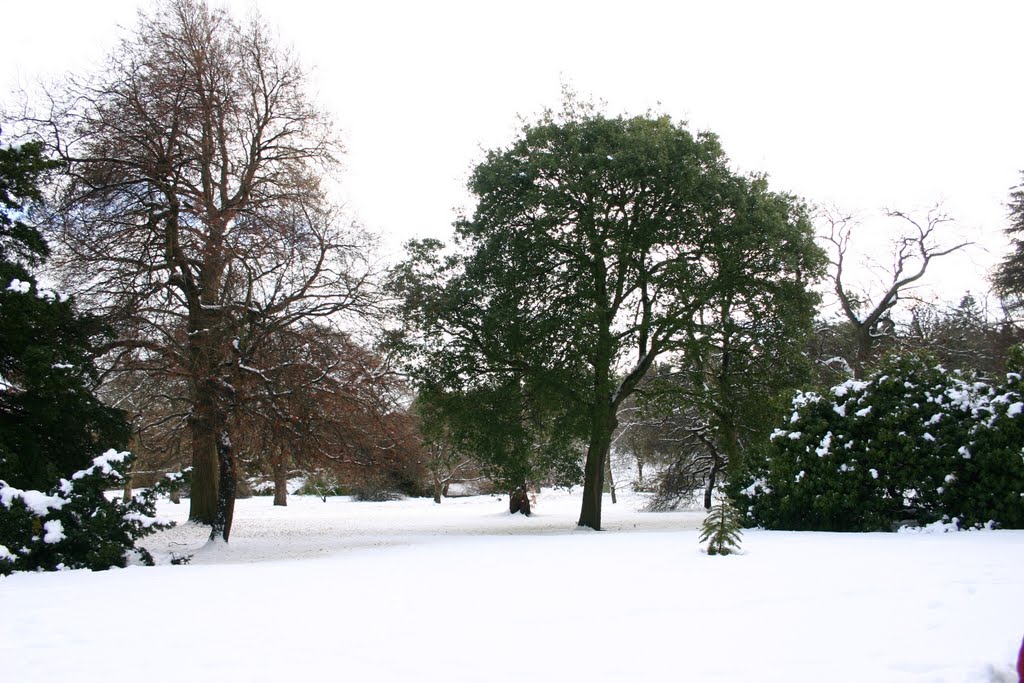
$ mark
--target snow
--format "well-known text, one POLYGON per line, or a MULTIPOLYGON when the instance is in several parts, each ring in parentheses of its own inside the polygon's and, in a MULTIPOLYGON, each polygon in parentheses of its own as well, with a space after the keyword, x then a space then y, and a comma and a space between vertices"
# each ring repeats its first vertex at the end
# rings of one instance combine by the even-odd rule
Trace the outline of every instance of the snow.
POLYGON ((823 457, 829 453, 833 436, 830 430, 822 439, 819 446, 814 450, 819 457, 823 457))
POLYGON ((23 281, 17 278, 13 278, 6 289, 13 292, 25 294, 29 292, 31 287, 31 282, 23 281))
POLYGON ((66 538, 61 520, 48 520, 42 525, 45 532, 43 539, 44 543, 51 544, 58 543, 66 538))
POLYGON ((159 516, 153 517, 148 516, 138 513, 128 513, 123 516, 125 520, 139 523, 143 528, 148 528, 156 524, 167 524, 170 520, 159 516))
POLYGON ((1024 410, 1024 402, 1016 402, 1008 406, 1007 412, 1008 417, 1014 417, 1022 413, 1022 410, 1024 410))
POLYGON ((24 491, 7 485, 0 480, 0 504, 9 509, 11 508, 15 499, 20 499, 29 510, 37 517, 43 517, 52 509, 60 509, 68 501, 58 496, 49 496, 42 492, 31 490, 24 491))
MULTIPOLYGON (((151 537, 148 547, 163 562, 173 553, 195 553, 191 565, 14 575, 0 580, 0 656, 5 680, 39 683, 108 681, 120 673, 158 683, 174 681, 319 681, 326 677, 369 682, 587 681, 593 683, 662 680, 828 682, 992 681, 1011 672, 1024 627, 1017 607, 1024 603, 1024 532, 846 534, 745 531, 740 556, 708 557, 696 542, 703 511, 641 514, 635 493, 604 505, 606 532, 578 530, 579 490, 571 494, 546 491, 539 496, 533 518, 507 514, 507 500, 488 497, 447 500, 439 506, 424 498, 378 504, 292 496, 288 508, 274 508, 267 497, 239 501, 231 543, 202 546, 207 530, 188 523, 151 537)), ((188 502, 161 506, 160 515, 184 520, 188 502)))
POLYGON ((850 379, 832 388, 832 392, 836 397, 841 398, 851 393, 858 393, 862 392, 870 385, 870 381, 865 381, 850 379))
POLYGON ((104 474, 110 474, 118 472, 114 466, 122 463, 129 454, 126 450, 119 452, 114 449, 110 449, 93 459, 93 465, 86 469, 76 472, 72 475, 72 480, 78 480, 83 478, 98 468, 104 474))

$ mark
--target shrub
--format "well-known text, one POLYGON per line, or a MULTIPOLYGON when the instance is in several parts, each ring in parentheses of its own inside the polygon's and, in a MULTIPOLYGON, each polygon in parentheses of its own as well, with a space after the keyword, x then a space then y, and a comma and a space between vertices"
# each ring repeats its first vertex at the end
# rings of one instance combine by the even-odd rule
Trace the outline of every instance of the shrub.
POLYGON ((351 492, 353 500, 361 502, 386 502, 400 500, 404 497, 402 493, 395 490, 387 479, 382 477, 368 477, 353 485, 351 492))
POLYGON ((341 481, 341 479, 333 474, 325 472, 315 472, 307 475, 302 485, 296 492, 297 495, 314 495, 321 498, 325 503, 328 497, 341 496, 349 495, 351 491, 349 487, 341 481))
POLYGON ((49 492, 15 489, 0 480, 0 576, 16 571, 53 570, 84 568, 98 570, 125 566, 131 561, 152 565, 154 560, 145 549, 136 547, 135 541, 160 529, 168 528, 172 523, 155 517, 155 503, 159 496, 168 493, 182 483, 182 474, 169 475, 164 480, 126 501, 107 498, 106 490, 123 488, 125 479, 120 471, 127 471, 135 457, 129 453, 110 450, 94 459, 91 466, 74 474, 49 492))
POLYGON ((401 493, 385 489, 363 486, 356 486, 352 492, 352 499, 357 502, 388 502, 401 500, 405 497, 401 493))
POLYGON ((749 522, 769 528, 846 531, 889 530, 909 521, 924 525, 945 518, 957 518, 961 527, 995 522, 1004 527, 1024 528, 1024 422, 1020 375, 1011 373, 1002 387, 944 370, 923 356, 890 357, 867 381, 848 381, 833 388, 828 396, 805 391, 795 395, 790 422, 773 433, 768 448, 758 457, 751 458, 746 473, 734 484, 733 493, 749 522))

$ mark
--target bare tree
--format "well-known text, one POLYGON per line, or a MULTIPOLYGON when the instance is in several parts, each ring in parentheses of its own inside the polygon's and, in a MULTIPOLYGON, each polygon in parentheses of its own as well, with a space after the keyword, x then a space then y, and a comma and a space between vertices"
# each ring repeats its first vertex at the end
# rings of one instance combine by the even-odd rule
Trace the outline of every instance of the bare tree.
POLYGON ((407 431, 393 416, 399 412, 403 389, 396 375, 389 370, 386 360, 355 343, 349 335, 314 325, 307 325, 278 339, 263 349, 258 368, 249 368, 238 384, 247 400, 239 405, 238 416, 241 439, 238 445, 241 459, 256 468, 272 474, 275 486, 275 505, 286 505, 285 488, 289 472, 373 470, 403 449, 407 431))
POLYGON ((191 518, 214 526, 210 536, 228 538, 233 507, 236 460, 230 432, 241 401, 239 379, 258 372, 264 347, 310 319, 338 326, 347 315, 361 315, 374 305, 368 236, 342 219, 327 200, 319 178, 334 167, 340 150, 327 117, 308 101, 304 73, 290 52, 277 46, 258 17, 243 25, 199 0, 167 0, 140 18, 134 33, 114 51, 105 70, 89 79, 68 81, 47 116, 34 117, 37 133, 46 134, 54 151, 67 163, 56 224, 61 270, 76 292, 115 323, 120 337, 110 350, 113 367, 156 367, 186 383, 193 473, 191 518))
POLYGON ((956 305, 935 303, 920 303, 909 309, 910 317, 901 330, 901 344, 907 348, 926 351, 936 357, 946 368, 978 373, 987 377, 996 377, 1006 372, 1006 363, 1010 349, 1024 338, 1024 330, 1015 324, 1006 302, 983 294, 977 297, 968 291, 956 305))
POLYGON ((901 211, 888 210, 886 216, 900 221, 902 228, 892 245, 891 263, 886 270, 880 295, 855 290, 849 278, 849 254, 851 239, 857 225, 852 216, 825 212, 824 217, 828 225, 823 237, 830 255, 829 277, 843 314, 852 326, 856 344, 854 357, 849 359, 857 379, 862 378, 879 340, 892 335, 896 327, 890 315, 901 299, 925 274, 931 262, 968 246, 972 242, 959 242, 951 246, 940 243, 942 226, 951 222, 950 218, 936 207, 928 212, 923 220, 901 211))

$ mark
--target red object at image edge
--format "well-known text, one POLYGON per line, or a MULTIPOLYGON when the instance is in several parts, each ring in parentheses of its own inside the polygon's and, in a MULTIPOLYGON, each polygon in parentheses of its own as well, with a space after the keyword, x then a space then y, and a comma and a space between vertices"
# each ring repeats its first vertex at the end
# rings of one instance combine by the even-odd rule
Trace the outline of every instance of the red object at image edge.
POLYGON ((1022 640, 1022 645, 1018 657, 1017 666, 1017 670, 1019 678, 1019 683, 1024 683, 1024 640, 1022 640))

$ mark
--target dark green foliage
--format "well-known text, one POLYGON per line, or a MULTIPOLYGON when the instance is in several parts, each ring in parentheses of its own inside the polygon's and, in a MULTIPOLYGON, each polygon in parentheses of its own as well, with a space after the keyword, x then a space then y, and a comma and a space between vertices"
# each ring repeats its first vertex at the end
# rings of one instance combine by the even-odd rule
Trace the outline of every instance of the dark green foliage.
POLYGON ((714 486, 741 466, 745 454, 766 438, 762 425, 776 420, 787 396, 810 377, 810 364, 802 351, 803 341, 810 335, 818 296, 805 285, 823 272, 825 256, 809 242, 811 231, 803 205, 789 197, 769 192, 764 178, 756 177, 733 186, 734 221, 724 221, 712 244, 707 246, 704 261, 713 275, 705 304, 688 327, 681 351, 670 359, 673 371, 655 377, 644 390, 647 413, 669 415, 676 428, 673 440, 683 446, 660 482, 657 503, 670 505, 684 494, 678 487, 689 482, 705 489, 705 507, 710 507, 714 486))
MULTIPOLYGON (((28 289, 24 292, 0 287, 0 377, 5 381, 0 390, 0 478, 17 487, 42 489, 58 477, 67 476, 88 463, 87 453, 96 452, 105 444, 123 448, 127 443, 129 428, 122 412, 105 406, 93 395, 98 384, 92 349, 102 330, 94 319, 76 314, 70 302, 51 297, 30 279, 22 281, 28 289)), ((0 283, 11 282, 4 277, 4 266, 0 263, 0 283)))
POLYGON ((125 480, 121 472, 128 471, 135 458, 132 454, 111 450, 93 460, 93 464, 45 493, 33 490, 23 491, 0 483, 0 574, 22 571, 72 569, 83 568, 98 570, 125 566, 130 560, 150 565, 154 562, 147 550, 135 546, 138 540, 160 529, 168 528, 172 523, 155 518, 156 499, 171 492, 185 482, 181 475, 169 476, 127 501, 107 498, 105 491, 124 487, 125 480))
POLYGON ((461 451, 471 453, 480 464, 483 474, 490 479, 498 490, 511 491, 529 482, 549 481, 566 486, 578 483, 581 477, 580 464, 582 429, 577 417, 558 403, 557 393, 548 391, 548 387, 531 385, 512 372, 502 377, 494 375, 463 392, 426 390, 421 393, 420 402, 427 410, 424 420, 433 423, 426 428, 428 432, 439 422, 446 423, 449 436, 461 451))
POLYGON ((720 503, 712 507, 703 523, 701 534, 699 539, 701 543, 708 543, 707 551, 708 555, 727 555, 739 552, 742 534, 743 518, 727 499, 723 499, 720 503))
POLYGON ((38 184, 43 173, 54 165, 43 157, 39 145, 28 144, 18 148, 0 148, 0 340, 0 479, 20 488, 44 489, 59 477, 65 477, 88 464, 90 454, 111 446, 122 449, 127 443, 129 428, 121 412, 102 405, 94 394, 98 381, 93 359, 95 346, 105 338, 105 331, 95 318, 77 313, 71 301, 39 286, 26 267, 41 264, 49 253, 39 232, 25 221, 34 202, 39 199, 38 184))
POLYGON ((924 524, 955 517, 963 527, 993 521, 1005 527, 1024 527, 1024 469, 1020 377, 1011 373, 1005 385, 994 386, 940 368, 926 355, 887 358, 867 381, 849 381, 833 388, 829 395, 799 392, 793 402, 793 414, 783 429, 776 429, 761 459, 752 461, 733 489, 738 505, 747 511, 750 523, 777 529, 848 531, 888 530, 908 521, 924 524))
POLYGON ((39 231, 24 220, 31 203, 42 201, 38 183, 45 173, 59 166, 57 162, 49 160, 42 154, 42 147, 37 141, 17 147, 0 147, 0 262, 37 265, 49 255, 49 250, 39 231))
MULTIPOLYGON (((480 460, 506 464, 518 459, 516 476, 536 469, 522 461, 541 451, 563 464, 565 455, 586 451, 581 525, 599 529, 604 472, 618 411, 659 357, 675 352, 704 335, 701 319, 746 324, 746 310, 761 312, 771 297, 799 306, 812 299, 804 289, 821 259, 803 208, 794 198, 770 192, 763 178, 734 175, 715 135, 693 132, 664 116, 606 117, 569 97, 561 114, 549 112, 530 125, 506 148, 491 151, 471 176, 470 189, 478 201, 474 213, 456 224, 457 251, 446 257, 438 242, 414 242, 394 281, 418 358, 413 368, 420 391, 455 397, 450 405, 475 442, 493 451, 480 460), (770 278, 774 286, 763 288, 762 277, 770 278)), ((775 324, 762 318, 751 323, 769 328, 775 324)))
POLYGON ((1024 185, 1019 185, 1011 189, 1010 200, 1007 205, 1010 223, 1006 231, 1011 240, 1011 252, 997 268, 993 280, 997 290, 1019 306, 1024 300, 1024 238, 1024 191, 1024 185))

